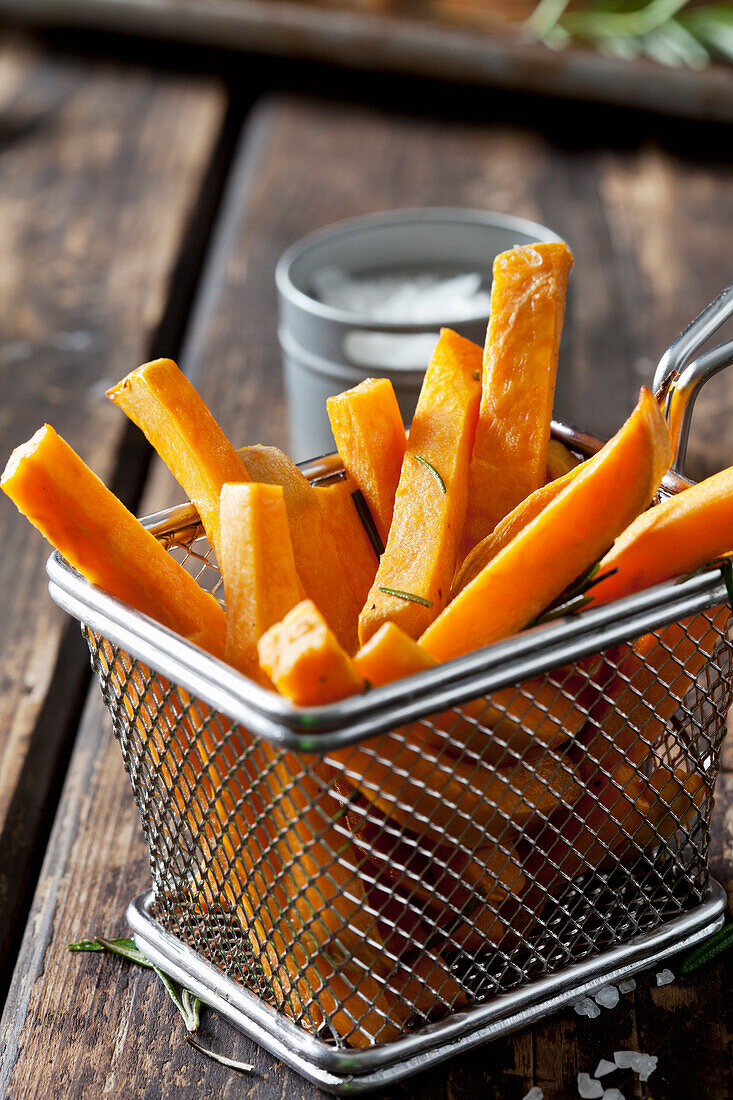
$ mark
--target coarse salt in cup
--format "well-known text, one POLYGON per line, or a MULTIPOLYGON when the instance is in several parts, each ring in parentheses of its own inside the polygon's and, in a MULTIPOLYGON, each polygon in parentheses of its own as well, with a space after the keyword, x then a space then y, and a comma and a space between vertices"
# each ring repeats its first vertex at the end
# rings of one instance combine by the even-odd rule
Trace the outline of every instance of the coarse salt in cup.
POLYGON ((559 240, 557 233, 537 223, 489 211, 442 208, 393 210, 343 221, 302 238, 283 254, 276 268, 279 314, 279 330, 290 422, 291 452, 298 461, 335 449, 326 411, 326 398, 356 385, 366 377, 388 377, 392 382, 406 424, 411 420, 426 368, 441 327, 448 327, 483 345, 488 320, 493 260, 496 255, 516 245, 559 240))

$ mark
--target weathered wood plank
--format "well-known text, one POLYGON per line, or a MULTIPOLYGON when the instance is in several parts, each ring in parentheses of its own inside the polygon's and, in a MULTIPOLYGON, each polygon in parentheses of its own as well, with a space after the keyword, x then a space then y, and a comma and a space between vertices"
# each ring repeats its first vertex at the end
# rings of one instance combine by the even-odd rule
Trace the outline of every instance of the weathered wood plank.
MULTIPOLYGON (((184 318, 171 313, 169 284, 221 130, 226 108, 225 91, 210 80, 169 79, 151 72, 61 59, 35 53, 30 47, 5 47, 0 54, 0 239, 4 244, 0 281, 3 310, 0 350, 0 454, 3 464, 12 447, 26 439, 48 419, 104 478, 113 480, 123 495, 138 491, 147 455, 102 397, 106 382, 146 358, 162 330, 168 340, 179 339, 184 318)), ((0 936, 0 996, 8 981, 18 923, 28 902, 88 681, 88 662, 78 637, 47 598, 44 568, 48 548, 4 497, 0 505, 0 592, 0 936)), ((188 278, 179 269, 181 289, 188 278)))
MULTIPOLYGON (((576 252, 577 271, 573 320, 558 402, 560 413, 599 432, 611 432, 630 407, 638 384, 652 375, 652 359, 724 279, 723 245, 680 232, 679 221, 694 210, 700 167, 658 147, 652 150, 633 143, 612 153, 551 140, 528 127, 413 119, 371 110, 277 99, 264 102, 253 115, 230 188, 224 217, 182 361, 234 440, 284 443, 286 433, 275 331, 273 271, 277 255, 297 236, 331 220, 385 206, 446 203, 493 207, 539 219, 566 234, 576 252), (671 250, 669 258, 683 273, 678 281, 647 258, 652 233, 671 250), (664 224, 655 229, 644 222, 657 187, 664 224), (621 177, 627 179, 633 210, 624 207, 621 177), (692 283, 701 300, 689 302, 692 283), (661 200, 672 189, 674 204, 661 200)), ((135 975, 116 962, 64 956, 67 940, 98 932, 122 932, 124 903, 147 885, 142 840, 136 832, 126 778, 101 726, 101 704, 91 699, 70 771, 5 1018, 7 1080, 21 1096, 41 1089, 88 1097, 115 1091, 164 1098, 195 1090, 233 1097, 244 1089, 252 1100, 320 1095, 293 1074, 212 1018, 203 1035, 213 1046, 256 1063, 258 1076, 245 1082, 181 1047, 179 1021, 148 975, 135 975)), ((707 989, 723 968, 712 967, 690 981, 699 1017, 658 1008, 678 994, 647 988, 653 977, 640 980, 640 995, 594 1021, 580 1020, 571 1010, 423 1076, 390 1095, 461 1099, 476 1096, 520 1100, 534 1082, 544 1087, 546 1097, 576 1097, 576 1073, 593 1072, 599 1058, 625 1046, 655 1051, 666 1025, 671 1031, 659 1066, 666 1093, 651 1082, 652 1095, 682 1098, 673 1081, 706 1028, 723 1043, 708 1014, 721 1011, 722 981, 708 1008, 707 989)), ((166 472, 156 465, 142 506, 152 510, 181 497, 166 472)), ((730 849, 716 839, 715 869, 731 880, 730 849)), ((732 404, 728 388, 719 400, 732 404)))

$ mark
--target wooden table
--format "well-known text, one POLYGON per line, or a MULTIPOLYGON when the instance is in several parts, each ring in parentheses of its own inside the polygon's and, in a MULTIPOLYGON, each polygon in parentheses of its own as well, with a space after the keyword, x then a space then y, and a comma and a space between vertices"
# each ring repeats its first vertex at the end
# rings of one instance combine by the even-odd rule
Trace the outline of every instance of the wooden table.
MULTIPOLYGON (((483 93, 450 95, 441 85, 378 81, 368 88, 333 72, 306 71, 318 96, 297 91, 298 72, 288 95, 268 92, 273 65, 228 66, 231 82, 121 58, 101 60, 27 42, 5 41, 0 47, 0 219, 2 306, 0 456, 50 420, 130 506, 144 513, 181 498, 169 476, 103 395, 105 386, 147 358, 176 355, 234 440, 285 444, 286 424, 277 346, 273 270, 278 254, 302 233, 344 216, 400 205, 449 204, 494 208, 543 221, 567 237, 576 255, 572 328, 561 368, 557 407, 560 414, 602 435, 614 432, 668 341, 732 276, 730 249, 733 179, 723 134, 713 129, 483 93)), ((256 1064, 248 1079, 202 1059, 183 1042, 180 1020, 151 975, 104 956, 69 956, 65 944, 88 935, 125 933, 124 906, 149 883, 143 840, 116 745, 75 624, 66 622, 45 591, 46 546, 7 502, 0 502, 0 983, 7 998, 2 1024, 0 1094, 19 1097, 316 1097, 319 1092, 209 1013, 201 1030, 205 1043, 256 1064)), ((576 1076, 621 1046, 657 1053, 660 1066, 647 1087, 624 1081, 625 1097, 722 1099, 732 1091, 731 956, 663 989, 647 975, 617 1009, 591 1021, 566 1011, 393 1090, 392 1097, 519 1098, 538 1083, 548 1098, 577 1096, 576 1076)), ((697 411, 690 467, 697 476, 733 461, 733 376, 712 382, 697 411)), ((733 762, 730 751, 718 788, 711 858, 714 873, 733 890, 733 762)))

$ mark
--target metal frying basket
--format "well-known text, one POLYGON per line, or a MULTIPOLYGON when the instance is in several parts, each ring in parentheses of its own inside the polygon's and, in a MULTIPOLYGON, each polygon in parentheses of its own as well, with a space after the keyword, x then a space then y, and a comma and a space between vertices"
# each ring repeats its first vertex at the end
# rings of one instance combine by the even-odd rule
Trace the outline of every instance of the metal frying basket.
MULTIPOLYGON (((708 874, 709 823, 733 680, 727 592, 719 567, 535 629, 431 670, 329 706, 299 709, 91 585, 54 553, 48 565, 52 597, 81 622, 137 801, 150 855, 154 888, 127 910, 138 944, 153 961, 304 1076, 335 1093, 357 1093, 383 1086, 532 1020, 710 934, 723 922, 724 894, 708 874)), ((666 380, 677 454, 662 491, 675 494, 689 484, 680 474, 692 405, 701 381, 733 358, 733 345, 686 366, 699 346, 688 334, 676 360, 668 352, 666 380)), ((145 523, 206 587, 221 596, 219 573, 195 511, 188 504, 148 518, 145 523)), ((581 454, 593 454, 600 442, 563 424, 553 422, 553 434, 581 454)), ((331 456, 304 467, 310 480, 319 484, 339 475, 338 458, 331 456)), ((715 304, 717 324, 733 309, 733 290, 715 304)), ((695 322, 710 335, 710 309, 695 322)))

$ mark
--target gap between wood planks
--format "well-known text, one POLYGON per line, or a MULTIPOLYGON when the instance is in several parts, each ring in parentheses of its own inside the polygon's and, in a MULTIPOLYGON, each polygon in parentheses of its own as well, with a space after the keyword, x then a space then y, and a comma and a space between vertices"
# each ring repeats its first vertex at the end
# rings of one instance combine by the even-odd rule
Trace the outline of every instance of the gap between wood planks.
MULTIPOLYGON (((0 840, 0 867, 14 868, 4 883, 3 911, 4 922, 0 929, 0 1010, 5 1002, 72 751, 92 676, 87 651, 79 633, 79 623, 70 619, 63 631, 48 689, 31 734, 25 759, 7 812, 0 840)), ((212 238, 235 149, 252 102, 250 97, 230 93, 227 106, 203 181, 184 230, 170 278, 165 306, 147 344, 146 359, 180 354, 212 238)), ((138 429, 129 422, 124 430, 109 486, 133 513, 138 508, 146 484, 152 450, 138 429)))

